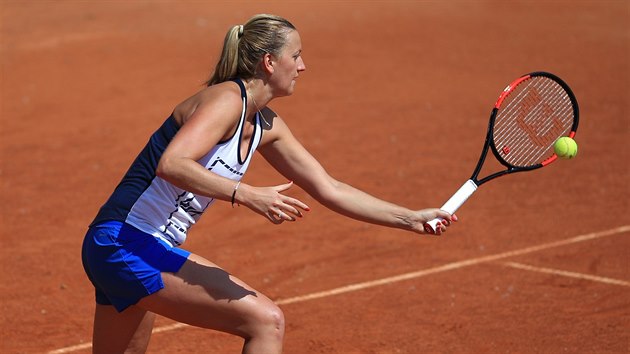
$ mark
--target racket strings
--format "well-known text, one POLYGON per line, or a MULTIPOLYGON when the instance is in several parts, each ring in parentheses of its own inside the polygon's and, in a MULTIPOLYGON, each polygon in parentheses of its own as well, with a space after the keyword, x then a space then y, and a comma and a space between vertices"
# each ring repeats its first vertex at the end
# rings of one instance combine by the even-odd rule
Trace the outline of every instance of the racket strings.
POLYGON ((512 142, 509 146, 511 151, 505 150, 504 155, 508 156, 510 152, 514 152, 509 158, 513 164, 528 165, 539 163, 541 156, 545 155, 557 137, 563 133, 562 124, 557 119, 548 119, 551 113, 561 116, 566 116, 569 105, 563 105, 562 90, 553 92, 547 92, 553 89, 552 80, 545 80, 546 82, 535 91, 521 90, 519 95, 506 106, 503 115, 506 119, 500 119, 500 123, 516 121, 520 131, 513 129, 515 124, 498 124, 496 132, 497 136, 497 144, 502 144, 506 142, 512 142), (547 97, 554 97, 544 103, 541 98, 544 94, 547 97), (561 110, 555 110, 551 107, 561 107, 561 110))
MULTIPOLYGON (((525 166, 530 166, 541 162, 541 158, 545 158, 551 154, 551 148, 556 138, 567 132, 570 125, 566 127, 568 129, 561 129, 561 125, 553 124, 553 121, 539 122, 536 120, 526 118, 524 122, 529 123, 537 124, 540 128, 538 132, 539 135, 534 138, 528 135, 517 135, 516 131, 512 131, 511 134, 506 135, 504 139, 498 140, 499 143, 506 141, 512 141, 511 146, 514 153, 510 158, 514 165, 525 166), (539 149, 531 147, 532 141, 539 149), (543 141, 539 136, 548 137, 543 141)), ((566 105, 564 108, 557 112, 560 116, 571 112, 566 105)), ((528 117, 540 117, 541 112, 533 111, 528 117)))
POLYGON ((546 77, 533 77, 519 84, 504 100, 505 107, 499 110, 495 119, 493 131, 495 147, 505 161, 514 166, 525 167, 536 165, 553 154, 552 147, 557 138, 568 132, 572 126, 574 114, 572 102, 565 90, 555 81, 546 77))

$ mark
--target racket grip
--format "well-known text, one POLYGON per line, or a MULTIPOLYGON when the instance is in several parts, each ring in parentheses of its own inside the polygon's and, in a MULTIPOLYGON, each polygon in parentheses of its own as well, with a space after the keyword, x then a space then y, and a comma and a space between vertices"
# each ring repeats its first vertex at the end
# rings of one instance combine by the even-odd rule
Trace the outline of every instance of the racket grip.
MULTIPOLYGON (((459 189, 440 209, 447 212, 452 215, 476 190, 478 186, 475 182, 471 180, 467 180, 459 189)), ((437 228, 438 223, 442 221, 442 218, 436 218, 429 221, 424 224, 425 231, 428 233, 435 234, 438 227, 437 228)))

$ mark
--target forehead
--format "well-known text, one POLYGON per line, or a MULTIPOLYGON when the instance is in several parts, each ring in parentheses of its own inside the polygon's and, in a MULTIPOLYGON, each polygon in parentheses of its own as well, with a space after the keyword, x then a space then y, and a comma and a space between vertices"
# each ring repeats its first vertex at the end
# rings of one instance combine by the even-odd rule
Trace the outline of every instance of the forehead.
POLYGON ((295 30, 290 30, 286 35, 286 41, 283 48, 283 52, 296 52, 300 50, 301 50, 301 39, 299 33, 295 30))

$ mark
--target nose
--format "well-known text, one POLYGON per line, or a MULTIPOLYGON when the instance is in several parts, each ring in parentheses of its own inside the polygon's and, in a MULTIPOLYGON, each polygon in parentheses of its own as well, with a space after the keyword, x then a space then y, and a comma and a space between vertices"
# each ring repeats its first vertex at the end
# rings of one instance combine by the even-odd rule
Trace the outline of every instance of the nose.
POLYGON ((306 69, 306 67, 304 61, 300 56, 298 59, 298 66, 297 68, 298 72, 305 71, 306 69))

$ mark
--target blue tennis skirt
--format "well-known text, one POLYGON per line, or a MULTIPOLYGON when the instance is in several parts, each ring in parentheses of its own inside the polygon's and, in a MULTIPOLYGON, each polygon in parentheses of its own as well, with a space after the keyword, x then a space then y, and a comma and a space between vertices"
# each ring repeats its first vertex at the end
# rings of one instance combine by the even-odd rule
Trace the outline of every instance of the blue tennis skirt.
POLYGON ((96 295, 96 303, 103 305, 113 305, 119 313, 143 298, 158 291, 164 287, 161 272, 177 272, 189 257, 190 252, 174 247, 162 240, 139 230, 128 224, 116 221, 108 221, 90 227, 85 237, 82 250, 82 259, 84 268, 88 277, 94 286, 96 295))

